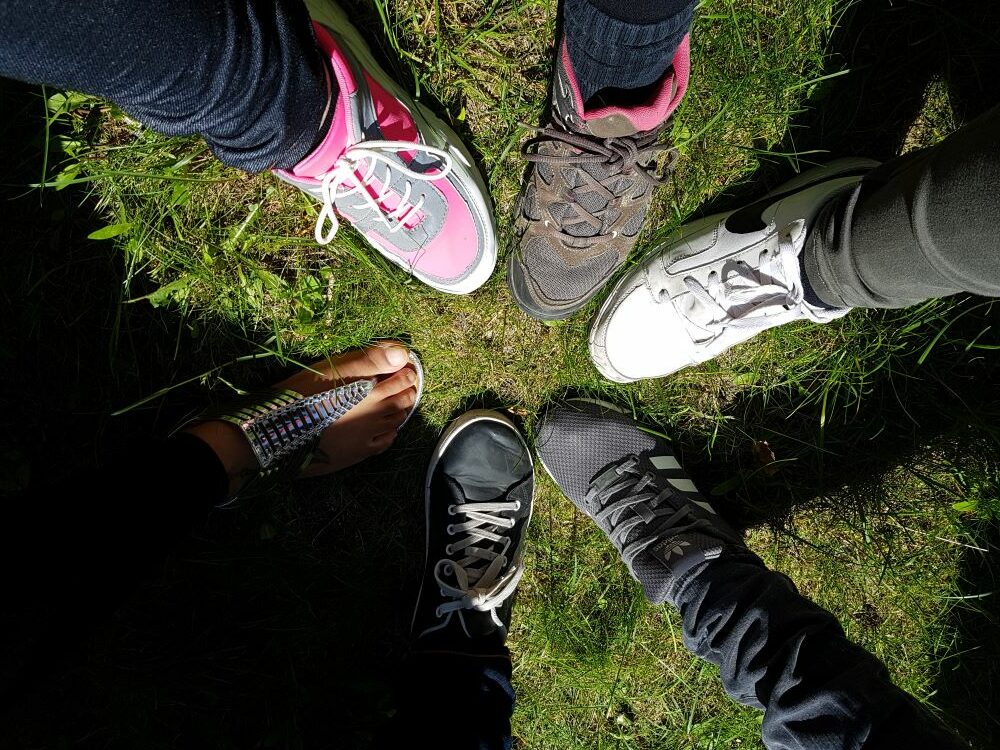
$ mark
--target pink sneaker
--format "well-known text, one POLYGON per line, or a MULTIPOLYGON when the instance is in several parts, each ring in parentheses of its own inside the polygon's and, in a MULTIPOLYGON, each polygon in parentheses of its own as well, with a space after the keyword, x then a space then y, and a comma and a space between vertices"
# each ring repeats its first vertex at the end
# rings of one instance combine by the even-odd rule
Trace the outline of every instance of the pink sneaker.
POLYGON ((341 216, 356 228, 381 254, 433 288, 453 294, 469 294, 488 280, 496 264, 496 235, 488 189, 457 135, 435 115, 405 94, 374 61, 367 46, 338 6, 310 4, 319 46, 328 55, 339 90, 331 125, 324 142, 290 171, 274 170, 277 176, 318 199, 323 204, 316 227, 316 242, 327 245, 337 233, 341 216))

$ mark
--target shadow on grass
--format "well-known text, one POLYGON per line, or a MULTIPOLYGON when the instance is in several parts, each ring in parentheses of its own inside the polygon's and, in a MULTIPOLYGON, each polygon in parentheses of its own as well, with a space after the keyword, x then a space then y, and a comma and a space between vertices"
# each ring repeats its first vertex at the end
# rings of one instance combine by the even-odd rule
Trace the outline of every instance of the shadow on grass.
MULTIPOLYGON (((871 513, 879 477, 893 466, 911 465, 916 456, 959 465, 983 451, 995 463, 1000 402, 996 394, 1000 379, 993 352, 973 358, 962 346, 997 321, 995 311, 967 316, 948 335, 957 345, 941 344, 927 361, 898 361, 896 374, 882 373, 851 409, 829 415, 821 402, 803 406, 801 393, 751 395, 731 405, 726 414, 733 422, 731 442, 716 447, 713 465, 692 467, 701 483, 732 499, 727 508, 746 524, 766 521, 780 525, 794 504, 817 502, 832 491, 857 503, 850 513, 871 513), (764 466, 760 441, 766 441, 780 464, 764 466)), ((1000 102, 1000 52, 994 32, 1000 22, 1000 5, 969 0, 894 3, 890 0, 861 0, 847 6, 830 41, 826 74, 848 73, 819 82, 780 145, 762 152, 762 164, 756 173, 703 206, 700 215, 731 210, 773 188, 799 170, 840 156, 867 156, 885 161, 894 157, 912 138, 921 141, 918 121, 929 85, 938 80, 946 85, 950 108, 959 123, 967 122, 1000 102), (800 158, 779 156, 815 151, 800 158)), ((995 594, 1000 574, 997 522, 984 522, 975 534, 988 553, 965 552, 960 595, 971 597, 954 608, 952 618, 960 640, 943 666, 935 702, 983 747, 995 747, 1000 733, 1000 692, 994 684, 1000 665, 996 634, 1000 623, 1000 601, 995 594)), ((692 445, 691 456, 703 451, 704 445, 692 445)))
POLYGON ((214 513, 207 526, 178 552, 164 579, 147 587, 107 631, 110 664, 103 669, 106 695, 117 698, 116 710, 126 726, 151 722, 132 736, 133 745, 173 735, 185 746, 242 747, 367 747, 392 714, 400 664, 407 650, 407 636, 424 560, 424 513, 422 485, 428 450, 437 435, 417 414, 391 451, 335 475, 294 483, 286 493, 260 498, 233 511, 214 513), (120 692, 126 684, 133 698, 123 705, 120 692))
POLYGON ((890 0, 854 0, 843 12, 828 46, 828 62, 824 74, 836 76, 816 84, 800 115, 794 118, 782 143, 770 149, 760 143, 762 164, 754 175, 707 203, 698 213, 705 215, 733 209, 775 187, 798 171, 837 157, 862 156, 886 161, 897 155, 913 131, 930 83, 938 79, 946 83, 950 107, 959 123, 965 123, 1000 103, 1000 52, 994 31, 1000 26, 1000 5, 972 0, 928 0, 901 3, 890 0), (779 155, 805 153, 798 165, 795 158, 779 155))
POLYGON ((937 684, 938 692, 934 699, 946 714, 960 721, 963 735, 979 741, 984 748, 997 747, 1000 735, 1000 616, 1000 523, 995 519, 991 522, 984 522, 974 535, 978 544, 989 552, 982 554, 964 553, 961 574, 961 595, 967 598, 957 602, 951 614, 951 623, 955 627, 957 638, 952 655, 943 662, 937 684))
MULTIPOLYGON (((436 433, 417 415, 390 452, 329 480, 309 480, 283 494, 214 513, 114 615, 97 622, 64 623, 55 640, 38 640, 36 613, 0 609, 4 648, 0 669, 0 705, 6 742, 18 747, 363 747, 392 711, 391 690, 405 645, 424 556, 423 473, 436 433)), ((0 81, 2 157, 7 167, 2 187, 6 255, 0 286, 0 358, 5 374, 0 396, 0 503, 20 503, 25 485, 52 481, 72 494, 75 476, 144 435, 163 434, 205 400, 204 387, 194 382, 114 418, 110 413, 255 348, 242 331, 190 323, 175 311, 161 312, 144 303, 122 305, 123 265, 113 244, 86 239, 101 224, 83 190, 32 192, 26 185, 40 180, 44 149, 43 104, 37 88, 0 81)), ((249 386, 272 382, 279 376, 277 360, 268 359, 226 369, 227 380, 249 386)), ((60 157, 54 149, 49 156, 51 170, 60 157)), ((31 575, 28 562, 14 574, 31 575)))
MULTIPOLYGON (((747 524, 766 520, 780 524, 793 503, 812 502, 837 489, 839 497, 855 497, 863 514, 882 473, 894 466, 911 465, 916 455, 959 466, 985 454, 988 465, 997 466, 1000 373, 993 351, 976 358, 962 346, 996 324, 995 310, 965 317, 947 336, 957 344, 938 346, 927 362, 901 361, 894 376, 883 373, 843 419, 830 418, 820 402, 803 408, 799 394, 752 396, 731 405, 726 414, 734 419, 741 441, 722 448, 724 459, 695 473, 723 494, 736 491, 741 501, 730 506, 747 524), (772 477, 751 446, 765 439, 783 465, 772 477)), ((918 121, 929 85, 938 80, 946 86, 949 107, 961 125, 1000 103, 1000 52, 994 31, 1000 24, 1000 5, 973 0, 908 2, 861 0, 847 6, 830 41, 827 74, 850 71, 817 84, 800 116, 794 119, 782 144, 762 153, 762 165, 753 176, 701 207, 700 215, 731 210, 781 183, 795 172, 840 156, 865 156, 888 161, 903 148, 927 136, 918 130, 934 125, 918 121), (779 155, 820 151, 797 159, 779 155)), ((1000 741, 1000 692, 994 676, 1000 672, 1000 599, 997 595, 1000 565, 998 519, 978 523, 973 535, 987 552, 965 551, 958 603, 951 615, 959 641, 943 665, 935 701, 981 747, 995 747, 1000 741)))
MULTIPOLYGON (((1000 484, 996 482, 1000 441, 1000 362, 991 350, 980 356, 969 355, 966 346, 986 329, 996 330, 996 312, 972 299, 965 306, 973 311, 954 323, 925 359, 918 361, 919 352, 895 362, 870 382, 855 402, 834 406, 819 399, 804 403, 799 391, 751 394, 732 403, 725 411, 729 427, 715 442, 712 462, 688 466, 700 486, 713 488, 723 511, 743 527, 764 522, 783 529, 794 506, 818 505, 861 523, 873 521, 878 529, 885 518, 883 478, 896 467, 907 467, 947 502, 951 487, 936 484, 935 473, 962 477, 962 482, 992 500, 1000 495, 1000 484)), ((947 720, 981 748, 995 747, 1000 736, 1000 694, 995 681, 1000 669, 1000 601, 997 597, 1000 574, 1000 542, 997 517, 991 519, 964 523, 976 549, 963 549, 957 600, 949 615, 958 642, 942 647, 945 657, 933 700, 944 712, 947 720)), ((705 455, 704 435, 687 435, 685 456, 705 455)))

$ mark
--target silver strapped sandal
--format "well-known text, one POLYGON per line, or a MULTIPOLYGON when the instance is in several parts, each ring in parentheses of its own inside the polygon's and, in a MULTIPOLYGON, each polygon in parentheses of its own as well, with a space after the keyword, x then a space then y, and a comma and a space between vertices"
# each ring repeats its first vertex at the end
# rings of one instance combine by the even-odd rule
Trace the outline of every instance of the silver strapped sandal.
MULTIPOLYGON (((377 379, 360 379, 308 397, 289 389, 253 393, 223 408, 207 410, 185 426, 195 422, 224 421, 237 427, 246 438, 260 465, 260 471, 246 482, 240 490, 218 507, 229 507, 239 498, 262 492, 287 478, 294 478, 309 465, 323 432, 366 398, 377 384, 377 379)), ((400 429, 409 421, 419 405, 423 393, 424 377, 422 365, 416 354, 410 350, 409 358, 417 373, 416 398, 400 429)))

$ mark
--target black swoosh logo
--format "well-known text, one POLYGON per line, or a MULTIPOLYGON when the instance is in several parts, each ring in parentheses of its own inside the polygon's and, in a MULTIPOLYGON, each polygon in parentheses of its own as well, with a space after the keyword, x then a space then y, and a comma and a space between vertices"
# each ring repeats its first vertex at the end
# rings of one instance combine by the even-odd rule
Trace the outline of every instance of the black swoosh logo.
POLYGON ((763 211, 771 205, 783 199, 830 180, 848 177, 860 177, 869 173, 871 169, 855 169, 832 175, 827 176, 813 182, 788 190, 762 198, 734 212, 727 217, 724 223, 725 229, 729 232, 735 234, 748 234, 763 231, 768 227, 762 220, 763 211))

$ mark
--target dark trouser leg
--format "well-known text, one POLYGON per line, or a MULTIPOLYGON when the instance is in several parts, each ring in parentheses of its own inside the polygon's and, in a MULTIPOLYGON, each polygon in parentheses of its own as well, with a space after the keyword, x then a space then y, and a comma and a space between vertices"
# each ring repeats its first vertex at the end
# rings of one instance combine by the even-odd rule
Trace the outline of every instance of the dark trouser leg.
POLYGON ((510 750, 512 742, 510 720, 513 710, 515 697, 511 681, 511 664, 509 651, 500 643, 493 654, 479 655, 468 653, 434 652, 416 652, 408 659, 406 684, 399 697, 399 709, 387 738, 379 743, 379 747, 400 747, 404 746, 446 748, 450 750, 510 750))
POLYGON ((33 83, 45 83, 107 97, 150 128, 171 135, 201 134, 221 161, 251 173, 272 167, 291 168, 314 147, 328 100, 327 78, 305 6, 298 0, 159 0, 150 3, 131 0, 13 0, 0 3, 0 75, 33 83))
POLYGON ((843 750, 887 748, 913 750, 949 750, 966 746, 907 694, 893 685, 882 662, 848 640, 833 615, 799 595, 787 577, 768 570, 759 559, 747 552, 729 552, 694 569, 679 580, 672 597, 683 618, 685 644, 693 653, 719 666, 726 692, 738 702, 764 709, 762 737, 769 750, 843 750))
POLYGON ((0 548, 0 588, 5 594, 0 613, 0 703, 10 691, 21 690, 23 680, 37 677, 40 668, 87 635, 88 626, 110 615, 120 603, 216 505, 225 499, 228 482, 224 467, 209 446, 193 435, 181 434, 164 441, 138 441, 130 454, 117 457, 109 466, 60 485, 38 487, 6 504, 5 523, 9 532, 0 548))
POLYGON ((964 292, 993 297, 1000 296, 1000 138, 1000 111, 997 107, 932 148, 888 162, 868 175, 858 188, 832 203, 820 216, 805 248, 804 265, 810 283, 818 298, 830 306, 893 308, 910 306, 925 300, 964 292))
POLYGON ((670 66, 677 48, 691 26, 696 0, 637 0, 633 2, 618 0, 565 0, 563 8, 564 33, 571 61, 585 101, 603 88, 636 89, 656 83, 670 66))

